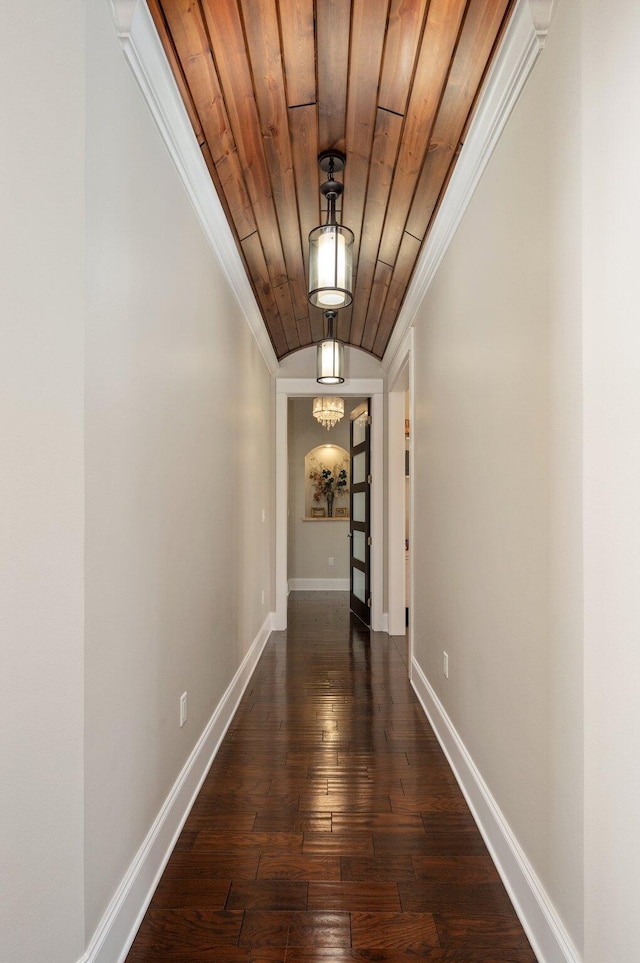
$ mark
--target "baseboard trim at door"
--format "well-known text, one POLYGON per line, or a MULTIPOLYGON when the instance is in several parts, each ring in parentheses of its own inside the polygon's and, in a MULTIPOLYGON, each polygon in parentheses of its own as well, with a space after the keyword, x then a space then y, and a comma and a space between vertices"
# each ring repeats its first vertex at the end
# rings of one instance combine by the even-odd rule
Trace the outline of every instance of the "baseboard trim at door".
POLYGON ((294 578, 288 580, 289 592, 294 591, 350 591, 350 582, 348 578, 342 579, 316 579, 294 578))
POLYGON ((551 900, 524 853, 467 749, 418 663, 413 658, 411 677, 412 685, 445 753, 503 881, 516 912, 530 941, 539 963, 581 963, 581 957, 564 927, 551 900))
POLYGON ((78 963, 123 963, 134 939, 161 875, 170 856, 185 821, 206 776, 271 632, 273 613, 267 617, 249 650, 190 755, 150 829, 146 838, 130 866, 95 932, 85 953, 78 963))

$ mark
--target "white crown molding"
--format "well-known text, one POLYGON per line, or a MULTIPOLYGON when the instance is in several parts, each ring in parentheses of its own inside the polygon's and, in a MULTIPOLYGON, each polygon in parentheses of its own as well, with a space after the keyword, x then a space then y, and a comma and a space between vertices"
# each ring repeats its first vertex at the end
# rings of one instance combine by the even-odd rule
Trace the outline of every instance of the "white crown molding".
POLYGON ((481 94, 474 117, 436 218, 420 256, 382 362, 387 373, 392 369, 396 355, 400 352, 407 330, 414 324, 421 305, 453 238, 477 185, 525 84, 544 46, 553 10, 554 0, 520 0, 515 9, 481 94))
POLYGON ((566 930, 550 897, 522 849, 460 736, 417 661, 414 657, 411 662, 411 683, 453 771, 502 879, 536 956, 540 963, 582 963, 582 958, 566 930))
POLYGON ((528 0, 530 9, 530 13, 535 30, 543 45, 546 40, 552 17, 555 0, 528 0))
POLYGON ((212 249, 233 292, 270 373, 275 376, 278 370, 278 362, 228 222, 203 158, 152 19, 144 0, 110 0, 116 29, 124 54, 187 192, 212 249))

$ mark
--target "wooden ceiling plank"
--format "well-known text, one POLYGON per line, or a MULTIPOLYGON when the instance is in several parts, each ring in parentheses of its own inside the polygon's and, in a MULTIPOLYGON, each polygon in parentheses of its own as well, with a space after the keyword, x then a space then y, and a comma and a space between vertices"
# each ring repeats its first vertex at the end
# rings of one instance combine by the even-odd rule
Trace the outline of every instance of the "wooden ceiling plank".
POLYGON ((331 148, 345 151, 346 110, 349 52, 351 4, 348 0, 316 0, 317 60, 317 83, 319 122, 319 147, 321 151, 331 148))
POLYGON ((376 266, 367 316, 364 330, 361 341, 361 347, 371 353, 375 342, 383 307, 385 303, 393 272, 393 267, 378 260, 376 266))
POLYGON ((276 355, 279 359, 285 356, 291 350, 280 315, 280 311, 275 296, 261 244, 258 232, 244 239, 241 246, 248 272, 270 336, 276 355))
POLYGON ((424 238, 433 215, 450 175, 452 164, 456 160, 460 143, 482 79, 510 0, 471 0, 465 20, 451 70, 448 83, 433 131, 428 155, 419 179, 406 226, 407 231, 419 238, 424 238))
POLYGON ((215 169, 222 192, 228 203, 231 217, 230 224, 235 230, 239 241, 256 232, 257 228, 253 208, 245 188, 243 176, 237 154, 225 155, 215 165, 215 169))
POLYGON ((286 86, 286 101, 288 107, 299 107, 316 103, 315 40, 314 6, 313 0, 279 0, 279 13, 286 86))
POLYGON ((402 240, 381 314, 371 352, 377 357, 382 358, 394 327, 413 271, 421 248, 421 242, 411 235, 405 232, 402 240))
POLYGON ((278 308, 289 350, 295 350, 301 346, 301 341, 297 322, 294 311, 290 286, 286 281, 284 284, 274 287, 273 292, 278 308))
POLYGON ((371 294, 378 258, 378 250, 381 232, 385 221, 393 177, 393 173, 402 135, 403 121, 399 115, 378 109, 371 158, 371 173, 369 179, 360 245, 353 314, 349 340, 354 344, 360 344, 364 332, 371 301, 371 294))
POLYGON ((317 111, 315 105, 309 105, 289 109, 289 126, 300 223, 300 228, 306 277, 308 278, 308 235, 320 222, 320 197, 317 185, 318 158, 318 140, 317 111))
POLYGON ((415 188, 427 150, 429 140, 455 48, 467 0, 431 0, 407 111, 400 150, 389 205, 389 212, 384 226, 379 256, 386 263, 393 264, 397 256, 415 188))
MULTIPOLYGON (((210 152, 206 141, 201 148, 202 155, 210 175, 218 197, 225 213, 226 218, 232 230, 236 245, 240 251, 240 240, 256 230, 251 207, 247 206, 239 211, 235 211, 230 208, 226 191, 210 152)), ((232 190, 229 195, 233 198, 234 194, 232 190)))
MULTIPOLYGON (((337 312, 335 332, 338 340, 348 343, 348 336, 351 324, 353 305, 350 306, 337 312)), ((323 325, 323 332, 321 340, 325 337, 324 330, 324 323, 323 325)))
POLYGON ((189 87, 201 126, 201 133, 209 150, 217 172, 217 182, 226 201, 226 207, 231 215, 231 223, 240 239, 256 231, 256 224, 226 111, 206 32, 197 7, 185 0, 163 0, 163 8, 180 63, 189 87))
POLYGON ((274 201, 295 319, 301 323, 303 332, 308 326, 308 305, 305 271, 289 130, 289 113, 285 99, 283 67, 276 0, 241 0, 245 34, 253 77, 253 85, 271 183, 271 191, 274 201))
POLYGON ((314 340, 311 325, 311 320, 308 312, 306 318, 296 319, 299 340, 302 347, 308 346, 314 343, 314 340))
POLYGON ((354 266, 357 266, 361 233, 363 224, 366 192, 364 186, 368 183, 377 111, 377 97, 384 44, 385 30, 389 8, 389 0, 354 0, 352 7, 352 33, 350 57, 346 120, 346 140, 348 160, 344 173, 345 192, 343 198, 342 223, 354 231, 354 266))
POLYGON ((275 206, 271 193, 271 186, 251 74, 248 61, 240 12, 236 0, 200 0, 204 15, 226 108, 251 201, 272 285, 276 288, 287 281, 287 271, 279 232, 275 206))
MULTIPOLYGON (((310 319, 313 343, 317 343, 323 340, 325 336, 325 325, 323 312, 319 309, 310 305, 310 319)), ((340 316, 344 314, 344 310, 338 311, 338 333, 340 329, 340 316)))
POLYGON ((429 0, 392 0, 385 44, 384 58, 378 98, 379 107, 404 115, 411 87, 411 82, 429 0))

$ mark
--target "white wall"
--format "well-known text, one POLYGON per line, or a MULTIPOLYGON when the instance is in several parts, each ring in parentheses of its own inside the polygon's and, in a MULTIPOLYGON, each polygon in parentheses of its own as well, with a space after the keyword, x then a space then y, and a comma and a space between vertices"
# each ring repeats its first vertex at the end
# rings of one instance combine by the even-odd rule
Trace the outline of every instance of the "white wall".
POLYGON ((273 491, 273 405, 271 379, 213 255, 120 50, 106 2, 87 7, 87 219, 86 564, 86 932, 89 939, 181 769, 265 619, 271 597, 270 544, 273 491), (179 697, 188 692, 188 721, 179 728, 179 697))
POLYGON ((52 5, 29 1, 0 7, 0 125, 2 144, 0 152, 0 359, 1 505, 0 578, 0 814, 0 958, 15 963, 68 963, 81 953, 83 944, 82 820, 83 508, 83 175, 84 3, 68 0, 52 5))
POLYGON ((638 868, 640 861, 640 661, 640 413, 638 277, 638 216, 640 209, 640 132, 637 121, 640 98, 640 7, 632 0, 616 2, 614 18, 604 16, 602 6, 594 0, 583 0, 583 98, 584 362, 585 675, 586 903, 586 960, 590 963, 606 960, 627 963, 637 960, 640 935, 638 868))
POLYGON ((423 306, 416 329, 416 409, 412 435, 415 453, 415 599, 413 605, 415 655, 576 946, 582 943, 583 888, 581 414, 581 358, 580 153, 580 44, 578 3, 567 0, 558 7, 547 46, 514 112, 423 306), (449 680, 442 673, 442 650, 449 654, 449 680))

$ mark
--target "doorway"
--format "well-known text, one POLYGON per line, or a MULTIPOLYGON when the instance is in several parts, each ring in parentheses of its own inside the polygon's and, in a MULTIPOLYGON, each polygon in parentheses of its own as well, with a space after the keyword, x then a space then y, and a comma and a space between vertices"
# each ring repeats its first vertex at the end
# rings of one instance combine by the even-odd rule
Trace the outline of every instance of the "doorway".
MULTIPOLYGON (((324 393, 336 394, 335 389, 331 391, 323 390, 314 379, 282 378, 276 380, 276 433, 275 452, 276 488, 275 511, 275 609, 272 619, 272 629, 284 630, 287 626, 289 531, 289 429, 288 398, 312 398, 324 393)), ((340 394, 345 400, 345 410, 353 399, 369 397, 371 401, 371 472, 372 476, 371 495, 371 626, 374 631, 384 631, 387 625, 383 615, 384 566, 384 459, 383 455, 384 433, 384 384, 381 378, 354 378, 346 381, 341 387, 340 394)))
POLYGON ((313 415, 313 398, 288 398, 288 494, 287 582, 289 591, 349 591, 349 548, 351 475, 349 450, 350 440, 350 408, 361 399, 344 399, 344 415, 328 430, 313 415), (327 487, 322 471, 330 473, 330 483, 327 487), (344 485, 340 477, 340 472, 345 472, 344 485))

